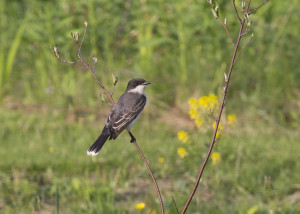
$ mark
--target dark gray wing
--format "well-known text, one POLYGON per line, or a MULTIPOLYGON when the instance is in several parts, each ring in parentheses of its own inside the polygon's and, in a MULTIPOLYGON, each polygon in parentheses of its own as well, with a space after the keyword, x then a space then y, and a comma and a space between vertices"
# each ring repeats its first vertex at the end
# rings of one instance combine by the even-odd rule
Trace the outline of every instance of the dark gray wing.
POLYGON ((134 93, 124 93, 119 99, 112 110, 107 120, 107 125, 111 126, 114 131, 110 138, 111 139, 116 139, 117 136, 140 114, 144 107, 146 103, 146 97, 143 95, 138 94, 134 93))

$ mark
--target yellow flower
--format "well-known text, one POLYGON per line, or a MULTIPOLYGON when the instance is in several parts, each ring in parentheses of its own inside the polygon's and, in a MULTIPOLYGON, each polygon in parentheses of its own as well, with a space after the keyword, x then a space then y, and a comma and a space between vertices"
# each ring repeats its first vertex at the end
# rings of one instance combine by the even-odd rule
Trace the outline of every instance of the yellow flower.
POLYGON ((181 159, 182 158, 183 158, 188 155, 188 153, 184 148, 180 147, 177 149, 177 152, 181 159))
POLYGON ((53 153, 54 152, 54 148, 53 147, 49 147, 49 149, 48 149, 50 153, 53 153))
POLYGON ((208 106, 207 102, 208 104, 208 97, 206 96, 202 96, 201 98, 200 96, 199 102, 199 106, 202 108, 206 109, 208 106))
POLYGON ((221 158, 220 153, 216 152, 213 152, 211 156, 213 165, 214 165, 218 164, 221 160, 221 158))
POLYGON ((145 203, 138 203, 135 205, 136 209, 141 210, 145 208, 145 203))
POLYGON ((199 114, 197 110, 195 109, 191 109, 190 108, 189 113, 191 119, 196 119, 197 118, 199 114))
POLYGON ((191 109, 190 108, 189 113, 191 119, 197 118, 195 117, 199 114, 198 113, 197 109, 191 109))
POLYGON ((178 139, 183 143, 187 143, 189 139, 189 137, 187 133, 188 132, 183 131, 179 131, 177 134, 178 139))
POLYGON ((204 109, 207 110, 213 109, 217 107, 219 104, 217 96, 213 94, 208 95, 210 96, 204 96, 200 97, 199 102, 199 106, 204 109))
POLYGON ((210 109, 212 109, 216 108, 219 104, 219 102, 217 96, 213 94, 210 94, 208 97, 208 104, 210 109))
POLYGON ((198 128, 202 126, 204 122, 204 120, 199 116, 195 119, 195 123, 198 128))
POLYGON ((197 99, 193 98, 190 98, 188 101, 190 108, 191 109, 197 109, 197 99))
MULTIPOLYGON (((223 129, 223 127, 221 123, 219 123, 218 130, 217 131, 216 138, 218 138, 220 136, 223 129)), ((213 127, 214 130, 216 127, 216 122, 214 122, 213 127)))
POLYGON ((237 121, 236 115, 234 114, 229 114, 227 117, 228 125, 234 125, 237 121))
POLYGON ((164 163, 165 159, 163 157, 159 157, 158 160, 159 163, 164 163))

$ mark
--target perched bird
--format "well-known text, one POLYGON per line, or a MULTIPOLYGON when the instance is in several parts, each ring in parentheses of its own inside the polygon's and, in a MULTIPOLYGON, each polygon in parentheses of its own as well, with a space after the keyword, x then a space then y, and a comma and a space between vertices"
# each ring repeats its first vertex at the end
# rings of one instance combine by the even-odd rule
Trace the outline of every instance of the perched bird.
POLYGON ((128 132, 131 137, 131 143, 135 142, 135 138, 130 131, 132 127, 139 117, 144 107, 147 102, 147 98, 145 95, 145 86, 152 83, 147 81, 143 79, 133 79, 128 82, 127 88, 124 94, 120 96, 120 97, 113 107, 108 117, 104 128, 101 134, 91 147, 88 149, 87 154, 90 155, 97 155, 108 138, 115 140, 120 133, 126 128, 128 132))

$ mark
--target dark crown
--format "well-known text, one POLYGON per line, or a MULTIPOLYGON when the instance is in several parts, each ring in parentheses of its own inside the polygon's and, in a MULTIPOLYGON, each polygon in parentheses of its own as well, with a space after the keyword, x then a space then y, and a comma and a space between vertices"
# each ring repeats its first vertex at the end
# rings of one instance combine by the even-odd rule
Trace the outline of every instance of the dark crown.
POLYGON ((135 88, 140 85, 145 84, 145 85, 150 83, 144 80, 145 79, 137 78, 139 79, 134 79, 130 80, 127 86, 127 89, 125 90, 130 90, 135 88))

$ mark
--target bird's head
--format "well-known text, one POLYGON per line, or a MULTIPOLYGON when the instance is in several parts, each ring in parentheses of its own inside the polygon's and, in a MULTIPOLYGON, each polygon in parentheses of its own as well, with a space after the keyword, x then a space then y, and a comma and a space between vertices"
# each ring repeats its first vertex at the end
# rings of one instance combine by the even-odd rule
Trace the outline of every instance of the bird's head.
POLYGON ((152 83, 144 80, 144 79, 139 78, 137 79, 133 79, 129 81, 126 91, 131 92, 133 92, 143 94, 146 86, 147 85, 152 83))

